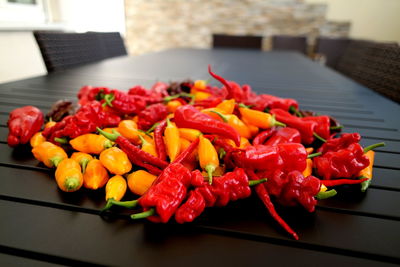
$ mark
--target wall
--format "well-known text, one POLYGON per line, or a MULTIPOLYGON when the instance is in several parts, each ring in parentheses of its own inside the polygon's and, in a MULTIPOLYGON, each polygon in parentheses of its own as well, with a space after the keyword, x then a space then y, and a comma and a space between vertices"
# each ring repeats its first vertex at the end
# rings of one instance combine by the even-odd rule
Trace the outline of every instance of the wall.
POLYGON ((400 0, 306 0, 307 3, 316 4, 328 4, 327 17, 329 20, 350 21, 351 23, 350 37, 354 38, 369 39, 379 41, 396 41, 400 43, 400 0))
MULTIPOLYGON (((242 35, 259 35, 267 37, 276 34, 306 35, 312 38, 321 33, 331 36, 347 36, 349 29, 349 25, 346 21, 337 23, 327 21, 325 16, 327 7, 324 3, 306 3, 302 0, 209 0, 205 1, 199 0, 130 0, 125 2, 127 32, 126 41, 131 54, 137 54, 177 47, 191 47, 206 48, 211 46, 211 39, 212 33, 220 33, 242 35)), ((269 48, 268 38, 265 37, 264 50, 269 48)))

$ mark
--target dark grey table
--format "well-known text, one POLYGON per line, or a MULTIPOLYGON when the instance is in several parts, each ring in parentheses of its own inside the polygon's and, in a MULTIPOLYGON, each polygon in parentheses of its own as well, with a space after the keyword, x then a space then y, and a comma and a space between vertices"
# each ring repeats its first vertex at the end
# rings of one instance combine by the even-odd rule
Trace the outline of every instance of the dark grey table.
POLYGON ((0 266, 23 265, 27 266, 60 264, 75 265, 194 266, 296 265, 305 266, 341 265, 386 266, 400 263, 400 131, 400 106, 390 101, 327 68, 321 66, 296 53, 231 50, 211 50, 177 49, 143 56, 116 58, 58 73, 0 85, 0 266), (256 91, 298 99, 302 109, 309 109, 334 116, 344 124, 347 132, 359 131, 363 137, 362 145, 385 141, 387 146, 377 150, 373 184, 366 194, 353 190, 343 190, 336 198, 320 201, 315 213, 310 214, 300 208, 278 208, 279 213, 299 233, 300 241, 294 241, 272 220, 256 196, 236 202, 224 208, 210 208, 195 223, 183 225, 172 223, 164 225, 154 224, 144 221, 132 222, 123 218, 103 219, 98 216, 98 210, 104 205, 103 192, 65 194, 58 190, 52 172, 38 164, 31 155, 29 147, 9 148, 6 143, 8 113, 15 108, 29 104, 37 106, 46 112, 54 101, 61 99, 75 99, 77 90, 83 85, 107 86, 126 90, 137 83, 148 87, 157 80, 168 81, 187 79, 209 79, 207 64, 212 64, 214 70, 229 80, 250 84, 256 91))

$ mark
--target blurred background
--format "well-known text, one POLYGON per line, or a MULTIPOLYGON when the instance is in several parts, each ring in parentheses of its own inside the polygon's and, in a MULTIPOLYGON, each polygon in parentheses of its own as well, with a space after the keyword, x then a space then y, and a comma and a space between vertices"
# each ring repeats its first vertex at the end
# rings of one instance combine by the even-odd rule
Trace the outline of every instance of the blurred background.
POLYGON ((318 36, 331 37, 342 37, 383 42, 400 42, 400 0, 229 0, 73 0, 0 0, 0 56, 1 60, 0 71, 0 83, 47 73, 41 54, 32 32, 38 30, 80 32, 94 31, 103 32, 119 32, 122 36, 129 55, 137 55, 179 47, 208 48, 212 47, 212 34, 220 34, 262 36, 262 50, 271 50, 271 36, 278 35, 305 36, 307 43, 306 55, 313 57, 313 50, 318 36))

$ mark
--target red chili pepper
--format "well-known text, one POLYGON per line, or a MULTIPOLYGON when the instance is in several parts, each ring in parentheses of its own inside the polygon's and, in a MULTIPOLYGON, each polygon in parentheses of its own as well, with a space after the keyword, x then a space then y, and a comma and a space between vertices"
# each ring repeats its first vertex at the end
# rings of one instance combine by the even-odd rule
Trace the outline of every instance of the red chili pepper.
POLYGON ((328 187, 331 187, 341 185, 359 184, 363 183, 363 182, 368 180, 368 178, 363 178, 365 179, 355 179, 357 180, 350 179, 346 179, 328 180, 320 180, 322 184, 323 184, 328 187))
POLYGON ((186 161, 191 155, 195 150, 197 147, 199 143, 199 138, 198 138, 190 144, 185 150, 180 153, 178 157, 173 161, 176 163, 182 163, 186 161))
MULTIPOLYGON (((266 189, 263 184, 260 184, 255 186, 255 190, 258 196, 262 201, 266 207, 272 217, 296 240, 300 239, 299 238, 295 231, 282 219, 276 211, 274 206, 266 189)), ((253 170, 247 169, 246 168, 246 173, 247 173, 250 180, 256 180, 260 178, 255 174, 253 170)))
POLYGON ((120 118, 116 115, 105 112, 100 102, 96 101, 92 101, 83 106, 79 109, 75 115, 66 117, 62 120, 51 127, 44 129, 42 135, 48 140, 55 143, 54 139, 59 138, 68 137, 73 139, 74 138, 87 133, 95 132, 97 127, 112 127, 116 126, 120 122, 120 118))
POLYGON ((114 142, 127 154, 129 159, 137 165, 145 167, 149 165, 142 166, 146 163, 157 167, 163 169, 168 166, 168 163, 142 150, 134 145, 127 139, 116 132, 110 133, 104 131, 99 128, 97 128, 100 134, 101 134, 110 140, 114 142))
POLYGON ((284 143, 282 144, 278 144, 277 146, 279 150, 279 154, 283 161, 283 165, 282 170, 286 172, 294 171, 294 170, 302 172, 306 167, 306 161, 308 153, 303 145, 298 143, 284 143))
POLYGON ((154 140, 157 153, 159 159, 165 161, 167 157, 166 148, 163 137, 163 134, 167 125, 167 121, 165 120, 158 125, 156 127, 154 131, 154 140))
POLYGON ((264 144, 264 142, 274 134, 275 134, 276 130, 275 126, 264 131, 259 133, 253 140, 253 145, 260 145, 264 144))
POLYGON ((163 95, 159 92, 157 92, 153 90, 148 90, 143 87, 139 85, 137 85, 130 89, 129 88, 128 94, 131 95, 139 96, 144 100, 145 100, 147 105, 163 102, 163 95))
POLYGON ((215 96, 211 96, 206 99, 194 102, 194 106, 199 107, 206 108, 210 108, 215 107, 222 102, 223 99, 221 97, 215 96))
POLYGON ((337 151, 346 148, 350 145, 356 143, 360 143, 358 142, 362 139, 361 138, 360 134, 356 133, 344 133, 338 138, 332 138, 327 140, 318 150, 318 152, 320 152, 323 154, 327 152, 334 151, 332 152, 337 151))
POLYGON ((326 152, 321 156, 314 158, 313 163, 317 174, 325 179, 345 178, 349 178, 353 177, 359 173, 362 169, 366 168, 369 164, 369 159, 364 153, 363 149, 360 144, 356 143, 352 143, 348 147, 340 149, 336 151, 330 151, 326 152))
POLYGON ((146 213, 139 214, 135 214, 131 216, 134 219, 142 218, 146 216, 151 222, 160 222, 164 223, 168 222, 171 217, 187 195, 187 188, 190 184, 191 178, 191 172, 179 163, 171 163, 160 175, 155 182, 141 198, 137 201, 146 213))
POLYGON ((29 142, 31 137, 40 130, 44 122, 44 117, 42 112, 38 108, 31 106, 26 106, 19 108, 15 109, 9 114, 9 118, 7 123, 9 130, 7 141, 8 145, 12 147, 16 146, 19 144, 25 144, 29 142))
POLYGON ((315 132, 321 137, 325 139, 328 139, 330 136, 330 117, 328 116, 311 116, 309 117, 303 117, 302 120, 305 121, 313 121, 317 123, 317 125, 315 128, 315 132))
POLYGON ((110 88, 104 87, 97 87, 87 86, 83 86, 80 90, 77 95, 79 102, 78 102, 80 106, 83 106, 90 102, 95 100, 99 101, 104 98, 105 95, 111 92, 110 88))
POLYGON ((104 97, 105 103, 109 106, 116 112, 123 115, 130 115, 137 114, 141 111, 146 107, 146 102, 142 97, 135 95, 130 95, 124 92, 116 90, 112 90, 110 93, 105 95, 104 97))
POLYGON ((293 107, 298 108, 298 104, 296 100, 288 98, 288 99, 276 97, 276 96, 266 94, 262 94, 260 95, 256 95, 250 98, 249 98, 247 102, 244 103, 247 105, 252 105, 252 108, 260 111, 264 111, 267 109, 283 109, 281 110, 288 111, 293 105, 293 107))
POLYGON ((267 140, 264 144, 267 145, 275 145, 285 143, 300 143, 301 141, 301 137, 300 132, 296 129, 288 127, 284 127, 277 130, 272 136, 272 137, 267 140))
POLYGON ((232 99, 232 97, 236 101, 240 103, 244 101, 244 93, 240 85, 235 82, 226 80, 220 76, 212 72, 211 67, 211 65, 208 65, 208 70, 209 74, 217 80, 221 82, 225 87, 228 93, 226 97, 228 99, 232 99))
POLYGON ((280 109, 272 109, 271 108, 270 113, 275 115, 277 120, 285 124, 289 127, 297 129, 300 133, 301 135, 301 139, 302 143, 307 144, 311 144, 314 140, 314 133, 316 126, 317 128, 317 123, 312 121, 305 121, 300 118, 297 117, 284 110, 280 109))
POLYGON ((164 104, 160 103, 156 104, 153 104, 148 106, 138 114, 138 122, 137 122, 139 129, 147 131, 151 126, 160 121, 164 119, 165 119, 168 114, 168 112, 167 108, 164 104))
POLYGON ((221 122, 199 111, 191 105, 180 106, 175 112, 174 117, 176 125, 180 128, 189 128, 196 129, 204 133, 216 134, 229 139, 232 139, 238 147, 240 144, 240 136, 238 132, 234 128, 223 122, 221 122))
POLYGON ((193 190, 189 192, 189 195, 185 203, 178 208, 175 214, 175 220, 179 223, 191 222, 204 211, 205 207, 216 206, 226 206, 228 202, 249 197, 251 192, 249 181, 247 176, 243 169, 237 168, 232 172, 228 172, 223 176, 214 178, 212 186, 207 182, 205 182, 203 177, 199 171, 192 172, 192 180, 194 175, 196 176, 195 180, 199 180, 202 179, 202 184, 197 187, 193 190))

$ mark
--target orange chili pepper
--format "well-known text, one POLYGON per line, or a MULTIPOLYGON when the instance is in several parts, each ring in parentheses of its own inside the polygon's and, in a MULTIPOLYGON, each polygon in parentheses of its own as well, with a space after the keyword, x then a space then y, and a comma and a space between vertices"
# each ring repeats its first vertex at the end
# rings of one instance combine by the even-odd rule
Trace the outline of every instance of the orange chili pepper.
POLYGON ((203 90, 206 89, 207 84, 206 81, 202 80, 196 80, 193 85, 190 92, 191 94, 195 94, 195 93, 203 90), (200 89, 201 90, 196 90, 196 89, 200 89))
POLYGON ((210 93, 199 91, 198 91, 194 93, 194 97, 195 101, 199 101, 204 100, 210 97, 211 95, 210 93))
POLYGON ((251 145, 248 139, 244 137, 241 137, 240 142, 240 144, 239 148, 243 149, 249 146, 251 146, 251 145))
POLYGON ((76 191, 80 189, 83 183, 83 176, 81 172, 81 168, 77 162, 75 160, 66 158, 57 167, 55 174, 55 178, 58 186, 62 191, 68 192, 72 192, 76 191))
POLYGON ((177 108, 183 105, 182 104, 179 100, 172 100, 168 102, 166 106, 167 106, 167 109, 169 113, 174 113, 177 108))
POLYGON ((306 160, 306 167, 303 171, 302 173, 304 177, 307 177, 311 175, 312 174, 312 170, 313 164, 312 159, 308 158, 306 160))
POLYGON ((179 133, 180 137, 181 137, 192 142, 196 140, 202 134, 199 130, 195 129, 187 128, 179 128, 179 133))
POLYGON ((167 119, 167 125, 164 132, 166 149, 167 151, 167 155, 172 163, 179 154, 180 150, 180 136, 178 128, 167 119))
POLYGON ((31 137, 30 142, 31 147, 35 147, 46 141, 46 139, 42 134, 41 132, 38 132, 36 133, 31 137))
POLYGON ((82 173, 85 173, 86 167, 89 161, 93 160, 93 157, 89 154, 81 152, 75 152, 71 155, 71 159, 73 159, 80 165, 82 169, 82 173))
POLYGON ((359 176, 362 178, 367 178, 369 179, 361 183, 361 191, 364 192, 365 192, 371 183, 372 178, 373 174, 373 168, 375 153, 373 150, 369 150, 363 155, 366 155, 368 158, 370 163, 369 164, 366 168, 360 171, 359 176))
POLYGON ((119 201, 122 199, 126 192, 127 188, 127 183, 124 177, 123 177, 119 175, 115 175, 109 179, 106 185, 105 192, 106 190, 106 196, 105 198, 107 202, 110 199, 117 200, 115 201, 119 201))
POLYGON ((88 162, 85 173, 83 175, 83 184, 85 188, 96 190, 103 187, 107 182, 109 179, 108 173, 106 169, 98 159, 94 159, 88 162))
POLYGON ((57 146, 52 143, 45 141, 32 149, 32 152, 35 158, 40 161, 44 163, 47 167, 57 167, 60 162, 68 157, 66 153, 61 147, 57 146))
POLYGON ((211 117, 220 121, 224 121, 223 120, 216 112, 218 112, 222 114, 226 114, 225 111, 222 110, 215 107, 212 108, 202 109, 201 112, 206 114, 211 117))
POLYGON ((286 125, 277 121, 276 121, 275 117, 268 113, 262 112, 257 110, 253 110, 248 108, 240 107, 239 109, 242 119, 251 124, 263 129, 267 129, 272 127, 275 126, 286 126, 286 125))
POLYGON ((221 102, 221 103, 216 106, 217 109, 221 110, 226 114, 232 114, 235 108, 235 99, 231 99, 229 100, 225 100, 221 102))
POLYGON ((313 147, 307 147, 306 150, 307 154, 313 154, 311 153, 315 150, 314 149, 313 147))
POLYGON ((127 178, 128 182, 128 186, 131 192, 138 195, 142 195, 150 188, 157 176, 151 174, 143 170, 139 170, 129 174, 127 178))
POLYGON ((84 134, 73 139, 69 142, 74 149, 81 152, 92 154, 99 154, 104 150, 108 148, 112 147, 113 143, 102 135, 93 134, 91 133, 87 133, 89 134, 84 134))
POLYGON ((132 120, 122 120, 119 124, 117 130, 121 135, 136 144, 140 144, 140 140, 139 136, 144 136, 147 135, 143 132, 139 130, 138 130, 136 122, 135 122, 132 120))
POLYGON ((246 120, 246 119, 242 117, 241 119, 246 125, 249 129, 252 137, 256 136, 259 132, 259 128, 257 126, 253 125, 247 121, 246 120))
POLYGON ((54 121, 50 121, 46 123, 44 127, 45 129, 48 128, 49 128, 55 125, 57 123, 54 121))
POLYGON ((122 175, 128 172, 132 169, 132 165, 127 156, 125 152, 120 149, 116 147, 115 147, 110 148, 105 150, 101 153, 99 158, 104 167, 113 174, 122 175))
POLYGON ((251 133, 249 129, 245 123, 239 119, 236 115, 232 114, 223 114, 218 111, 214 110, 210 111, 216 114, 226 123, 231 126, 236 130, 237 130, 240 136, 249 139, 247 138, 251 138, 251 133))
POLYGON ((141 148, 144 151, 156 157, 158 157, 154 142, 152 139, 152 141, 148 141, 143 137, 140 134, 139 137, 142 143, 141 148))
POLYGON ((209 183, 212 184, 212 180, 213 174, 215 170, 219 165, 219 161, 218 154, 216 150, 210 141, 210 140, 201 135, 199 138, 198 154, 201 168, 205 170, 208 173, 209 183))

